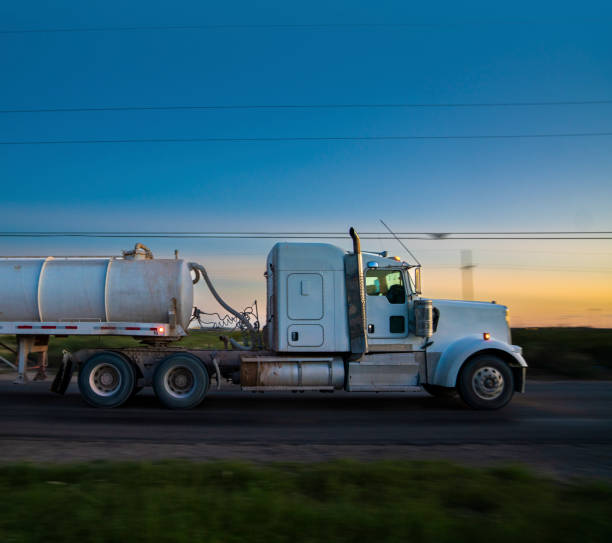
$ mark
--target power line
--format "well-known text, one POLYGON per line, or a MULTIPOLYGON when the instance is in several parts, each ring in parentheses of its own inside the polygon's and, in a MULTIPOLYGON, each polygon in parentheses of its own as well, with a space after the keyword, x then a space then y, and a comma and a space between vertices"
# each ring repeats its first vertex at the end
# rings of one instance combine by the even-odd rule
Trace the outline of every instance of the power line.
MULTIPOLYGON (((222 24, 168 25, 140 25, 118 26, 78 27, 57 27, 18 29, 6 29, 0 30, 0 35, 78 33, 124 32, 145 31, 189 31, 212 30, 248 30, 301 29, 322 30, 345 29, 390 28, 424 28, 446 28, 487 25, 519 25, 538 24, 538 21, 524 20, 472 20, 470 21, 407 23, 402 22, 394 23, 359 23, 284 23, 238 24, 234 23, 222 24)), ((599 21, 596 19, 582 19, 582 22, 599 21)), ((556 21, 546 20, 549 24, 556 21)), ((570 24, 575 24, 575 20, 571 20, 570 24)), ((565 20, 557 22, 563 24, 565 20)))
POLYGON ((457 135, 425 136, 421 135, 409 136, 341 136, 333 137, 325 136, 303 137, 213 137, 191 138, 145 138, 123 139, 84 139, 62 140, 26 140, 0 141, 0 145, 9 146, 42 145, 104 144, 151 143, 227 143, 242 142, 246 143, 259 142, 307 142, 330 141, 398 141, 421 140, 469 140, 492 139, 534 139, 555 138, 604 137, 612 136, 612 132, 587 132, 583 133, 520 134, 492 135, 457 135))
MULTIPOLYGON (((36 234, 47 235, 70 234, 116 234, 120 235, 159 234, 198 235, 310 235, 341 235, 348 236, 347 232, 343 231, 232 231, 77 231, 26 231, 4 232, 0 231, 0 235, 8 234, 15 235, 25 235, 36 234)), ((605 234, 612 234, 612 231, 552 231, 463 231, 447 232, 443 234, 420 231, 397 231, 396 235, 413 235, 417 234, 434 236, 437 238, 441 236, 462 235, 472 234, 478 235, 555 235, 572 234, 576 235, 605 234)), ((362 231, 359 235, 370 235, 393 239, 393 234, 386 232, 374 232, 362 231)))
MULTIPOLYGON (((612 272, 612 268, 595 268, 573 267, 551 266, 518 266, 510 264, 511 265, 494 265, 478 264, 478 269, 503 270, 523 270, 527 271, 566 272, 578 272, 601 273, 607 273, 612 272)), ((458 270, 457 266, 449 265, 428 265, 426 269, 439 269, 458 270)))
MULTIPOLYGON (((485 235, 539 235, 549 235, 578 234, 612 234, 612 231, 495 231, 461 232, 457 231, 455 232, 440 233, 422 232, 398 232, 395 234, 402 235, 424 234, 433 236, 437 239, 442 239, 446 236, 459 235, 485 235)), ((378 235, 385 236, 391 236, 385 232, 363 232, 362 234, 378 235)))
MULTIPOLYGON (((218 239, 309 239, 344 240, 349 239, 345 236, 295 236, 291 237, 287 236, 251 236, 247 235, 239 236, 223 236, 219 235, 213 236, 180 235, 160 235, 142 234, 138 237, 150 239, 218 239)), ((456 237, 444 239, 447 241, 458 240, 521 240, 525 241, 540 240, 561 240, 565 241, 574 240, 612 240, 612 237, 532 237, 528 238, 524 237, 456 237)), ((98 238, 117 239, 133 239, 135 236, 107 235, 78 235, 80 234, 66 235, 24 236, 0 235, 0 237, 40 238, 61 237, 98 238)), ((433 238, 427 237, 415 237, 399 236, 398 239, 403 240, 416 240, 437 241, 433 238)), ((379 240, 379 237, 365 237, 361 236, 361 240, 379 240)))
MULTIPOLYGON (((106 238, 121 239, 138 237, 145 238, 159 238, 182 239, 186 238, 201 239, 325 239, 348 239, 347 233, 297 232, 0 232, 0 237, 9 238, 38 238, 59 237, 106 238)), ((446 234, 442 238, 437 233, 398 233, 396 238, 391 237, 388 233, 361 233, 360 237, 365 240, 397 239, 408 240, 425 240, 434 241, 445 240, 449 241, 454 240, 603 240, 612 239, 612 232, 572 232, 568 235, 549 232, 517 235, 513 233, 506 234, 481 232, 474 235, 446 234)))
POLYGON ((341 104, 337 103, 319 104, 250 104, 220 105, 216 104, 208 105, 173 105, 151 106, 98 106, 76 107, 0 109, 0 114, 51 113, 102 112, 155 111, 183 111, 206 110, 254 110, 297 109, 388 109, 411 108, 471 108, 494 107, 533 107, 556 106, 601 105, 612 104, 612 100, 574 100, 570 101, 547 101, 513 102, 446 103, 357 103, 341 104))
MULTIPOLYGON (((499 249, 483 248, 478 248, 478 254, 487 254, 494 253, 507 254, 511 253, 518 254, 556 255, 561 255, 577 257, 590 256, 600 256, 611 257, 612 255, 609 251, 605 252, 597 251, 581 251, 559 250, 536 250, 500 248, 499 249)), ((418 249, 423 253, 456 253, 457 249, 451 248, 433 248, 424 248, 418 249)))

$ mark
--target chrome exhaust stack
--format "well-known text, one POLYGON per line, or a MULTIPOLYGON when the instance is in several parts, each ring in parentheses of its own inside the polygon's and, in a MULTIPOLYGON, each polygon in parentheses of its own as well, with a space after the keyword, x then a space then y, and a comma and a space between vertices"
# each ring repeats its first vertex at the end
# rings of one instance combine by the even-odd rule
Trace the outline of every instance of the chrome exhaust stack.
POLYGON ((350 341, 350 360, 359 360, 368 350, 365 304, 366 303, 363 270, 362 256, 359 237, 355 229, 351 227, 349 233, 353 242, 353 254, 350 254, 345 257, 345 273, 347 297, 349 331, 350 341))

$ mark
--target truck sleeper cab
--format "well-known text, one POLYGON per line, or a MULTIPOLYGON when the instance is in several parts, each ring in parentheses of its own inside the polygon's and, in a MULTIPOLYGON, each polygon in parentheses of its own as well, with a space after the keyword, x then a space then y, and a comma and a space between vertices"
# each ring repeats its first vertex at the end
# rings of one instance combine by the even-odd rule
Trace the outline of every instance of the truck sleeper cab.
MULTIPOLYGON (((348 254, 328 244, 279 243, 274 246, 268 257, 266 273, 268 290, 267 305, 268 322, 264 330, 268 346, 279 356, 275 363, 281 363, 282 355, 302 353, 301 366, 318 353, 330 354, 343 360, 345 373, 344 388, 349 391, 415 391, 424 388, 433 395, 448 395, 458 392, 468 405, 477 408, 500 408, 510 400, 514 392, 523 390, 526 364, 519 347, 511 345, 506 306, 490 303, 424 299, 416 292, 408 264, 373 253, 363 253, 360 265, 361 277, 352 278, 348 268, 358 249, 348 254), (356 298, 364 300, 362 315, 363 350, 356 354, 352 348, 349 289, 360 289, 362 293, 356 298)), ((265 375, 257 381, 249 380, 249 387, 264 390, 268 385, 265 375)))

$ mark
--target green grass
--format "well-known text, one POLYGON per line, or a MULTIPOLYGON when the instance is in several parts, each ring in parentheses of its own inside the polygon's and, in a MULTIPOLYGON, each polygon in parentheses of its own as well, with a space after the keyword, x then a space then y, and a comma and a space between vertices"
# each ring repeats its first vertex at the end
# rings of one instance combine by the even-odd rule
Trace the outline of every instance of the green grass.
MULTIPOLYGON (((49 345, 49 368, 57 367, 62 358, 62 353, 64 349, 75 352, 81 349, 92 348, 114 348, 143 346, 140 342, 129 336, 80 336, 58 337, 52 336, 49 345)), ((213 349, 224 349, 224 344, 218 337, 223 334, 242 342, 243 338, 241 332, 213 331, 194 330, 180 341, 170 344, 174 346, 182 346, 188 348, 213 349)), ((6 336, 0 336, 0 342, 16 349, 16 336, 6 336)), ((8 350, 0 346, 0 355, 11 361, 15 361, 15 355, 8 350)))
POLYGON ((530 367, 528 371, 529 375, 548 374, 554 374, 571 378, 588 378, 592 379, 603 378, 612 379, 612 330, 608 329, 580 328, 518 328, 512 330, 512 343, 523 346, 523 354, 530 367))
POLYGON ((131 542, 293 542, 467 542, 471 543, 609 541, 612 537, 612 488, 611 484, 582 482, 562 483, 533 475, 521 468, 472 469, 444 463, 392 461, 365 463, 350 461, 299 465, 279 464, 259 466, 243 463, 196 463, 171 461, 156 463, 98 463, 51 466, 7 465, 0 468, 0 541, 5 542, 131 542))
MULTIPOLYGON (((612 379, 612 329, 576 328, 514 328, 512 332, 512 342, 523 347, 525 357, 530 367, 529 376, 552 375, 577 379, 612 379)), ((51 337, 49 352, 50 367, 58 366, 64 348, 73 352, 85 348, 114 348, 140 345, 137 341, 130 337, 96 336, 71 336, 67 338, 51 337)), ((206 331, 194 330, 186 337, 174 344, 191 348, 214 349, 223 349, 223 344, 219 338, 223 331, 206 331)), ((0 336, 0 341, 15 346, 15 336, 0 336)), ((14 360, 14 355, 0 347, 0 355, 10 360, 14 360)), ((242 342, 241 332, 231 332, 230 336, 242 342)))

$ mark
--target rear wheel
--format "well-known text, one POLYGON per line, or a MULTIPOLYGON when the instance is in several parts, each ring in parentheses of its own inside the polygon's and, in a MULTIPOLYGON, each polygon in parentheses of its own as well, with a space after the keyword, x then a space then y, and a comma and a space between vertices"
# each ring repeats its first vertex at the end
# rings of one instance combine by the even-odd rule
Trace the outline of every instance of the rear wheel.
POLYGON ((120 406, 130 397, 134 388, 135 379, 132 365, 125 357, 113 352, 102 352, 91 357, 84 363, 79 372, 78 381, 79 389, 82 396, 88 403, 96 407, 102 407, 111 408, 120 406))
POLYGON ((460 373, 458 380, 458 391, 464 402, 474 409, 498 409, 506 405, 512 397, 514 392, 514 383, 513 374, 509 366, 501 359, 494 355, 484 354, 475 357, 466 363, 460 373))
POLYGON ((155 371, 153 379, 153 388, 160 401, 167 407, 173 409, 189 409, 198 406, 204 398, 209 388, 209 376, 201 361, 194 356, 186 353, 172 355, 161 362, 155 371))

